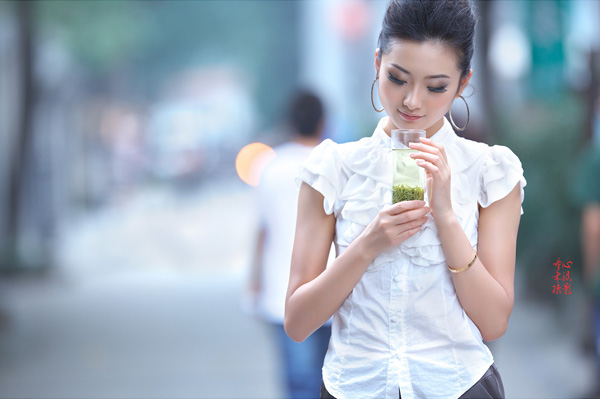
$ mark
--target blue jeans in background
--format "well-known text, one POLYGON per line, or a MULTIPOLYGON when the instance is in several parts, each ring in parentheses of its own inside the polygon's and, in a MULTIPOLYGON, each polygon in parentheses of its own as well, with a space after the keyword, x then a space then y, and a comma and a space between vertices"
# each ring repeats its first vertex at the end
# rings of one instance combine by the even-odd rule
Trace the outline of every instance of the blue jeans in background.
POLYGON ((593 326, 595 354, 597 371, 597 380, 596 387, 593 388, 600 393, 600 298, 594 298, 592 304, 592 315, 593 319, 592 322, 593 326))
POLYGON ((322 379, 322 368, 324 359, 328 346, 331 333, 331 326, 327 325, 320 328, 316 331, 304 341, 300 343, 294 341, 286 334, 282 325, 275 325, 275 330, 278 337, 283 368, 283 373, 282 377, 286 385, 288 398, 292 399, 301 398, 319 398, 322 379))

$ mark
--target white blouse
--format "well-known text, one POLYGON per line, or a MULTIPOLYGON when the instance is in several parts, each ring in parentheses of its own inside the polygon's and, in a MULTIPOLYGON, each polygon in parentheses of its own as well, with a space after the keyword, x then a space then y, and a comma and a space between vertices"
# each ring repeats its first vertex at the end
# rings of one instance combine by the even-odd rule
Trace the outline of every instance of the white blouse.
MULTIPOLYGON (((479 380, 493 362, 492 354, 483 342, 481 333, 462 308, 457 297, 433 218, 428 214, 428 219, 419 232, 398 246, 376 257, 348 297, 333 317, 332 335, 323 368, 323 377, 326 388, 335 398, 398 398, 399 390, 403 399, 422 398, 458 398, 479 380)), ((392 165, 390 139, 383 129, 387 121, 385 116, 379 123, 373 135, 351 143, 339 144, 326 140, 316 147, 300 168, 297 183, 304 181, 324 196, 324 211, 337 219, 334 241, 338 257, 376 216, 381 209, 392 204, 392 165)), ((451 169, 452 205, 465 234, 476 251, 478 240, 478 204, 485 207, 506 196, 519 183, 522 202, 526 183, 520 161, 511 150, 503 146, 491 146, 458 137, 445 119, 443 127, 431 137, 444 146, 451 169)))

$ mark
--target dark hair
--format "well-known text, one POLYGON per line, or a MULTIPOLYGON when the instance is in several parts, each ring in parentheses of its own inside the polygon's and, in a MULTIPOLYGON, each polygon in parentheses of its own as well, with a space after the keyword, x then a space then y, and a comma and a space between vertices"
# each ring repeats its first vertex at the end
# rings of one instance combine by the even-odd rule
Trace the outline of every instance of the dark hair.
POLYGON ((322 120, 324 114, 323 105, 320 99, 313 93, 306 91, 301 91, 295 95, 291 102, 288 117, 289 123, 296 133, 302 136, 308 137, 312 137, 319 134, 319 124, 322 120))
POLYGON ((466 76, 469 72, 474 49, 474 40, 476 19, 472 3, 468 0, 441 0, 437 1, 425 0, 392 0, 386 11, 378 41, 378 46, 381 54, 387 54, 394 39, 400 39, 418 42, 431 41, 440 42, 453 48, 457 54, 458 62, 458 67, 461 72, 461 78, 466 76))

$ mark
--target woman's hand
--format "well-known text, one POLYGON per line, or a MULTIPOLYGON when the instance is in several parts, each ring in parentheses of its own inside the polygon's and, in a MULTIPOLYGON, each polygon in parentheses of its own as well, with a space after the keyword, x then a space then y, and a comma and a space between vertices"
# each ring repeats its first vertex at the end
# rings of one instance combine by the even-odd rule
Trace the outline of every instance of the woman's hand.
POLYGON ((361 234, 357 240, 361 240, 363 247, 368 253, 371 260, 380 254, 398 245, 418 232, 427 220, 426 214, 430 211, 425 205, 424 201, 413 200, 400 202, 380 211, 374 219, 361 234))
POLYGON ((420 152, 410 154, 411 158, 415 159, 420 167, 424 168, 426 172, 426 184, 428 197, 432 215, 436 221, 445 220, 449 217, 454 217, 454 214, 451 201, 451 171, 444 148, 441 144, 436 143, 432 140, 427 138, 421 138, 421 143, 409 143, 409 147, 420 152))

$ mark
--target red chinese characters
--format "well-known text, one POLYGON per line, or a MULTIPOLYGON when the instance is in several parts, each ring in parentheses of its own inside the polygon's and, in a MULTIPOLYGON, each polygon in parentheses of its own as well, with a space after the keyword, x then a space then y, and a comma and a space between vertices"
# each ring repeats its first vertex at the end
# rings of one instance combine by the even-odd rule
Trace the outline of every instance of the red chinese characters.
POLYGON ((559 259, 552 265, 556 267, 556 272, 553 278, 555 281, 552 292, 554 294, 572 295, 571 287, 571 283, 572 279, 570 275, 570 269, 572 265, 571 261, 564 263, 559 259), (568 270, 561 270, 566 269, 568 270))

